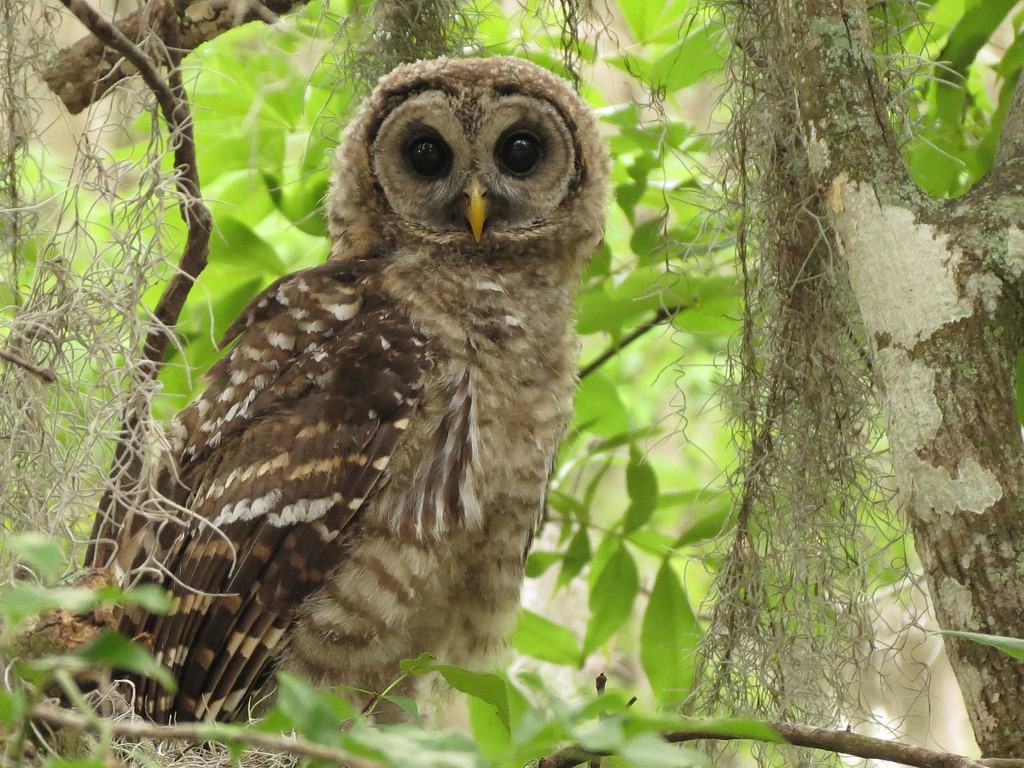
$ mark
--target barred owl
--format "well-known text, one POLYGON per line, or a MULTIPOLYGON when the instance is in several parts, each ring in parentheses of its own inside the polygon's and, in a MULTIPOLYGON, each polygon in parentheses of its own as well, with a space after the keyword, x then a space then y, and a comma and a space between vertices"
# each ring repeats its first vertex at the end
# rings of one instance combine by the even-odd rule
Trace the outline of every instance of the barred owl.
POLYGON ((147 678, 135 680, 138 711, 155 720, 230 720, 245 714, 252 697, 267 690, 275 669, 288 669, 319 685, 344 685, 379 693, 398 675, 398 661, 427 651, 456 664, 473 665, 502 645, 519 597, 526 553, 542 508, 555 453, 572 410, 575 346, 570 306, 584 263, 601 239, 608 159, 586 105, 560 78, 523 60, 496 58, 426 61, 402 66, 383 78, 348 128, 335 161, 326 208, 333 248, 328 263, 283 277, 257 296, 226 333, 230 352, 207 372, 208 387, 176 420, 172 449, 155 481, 163 513, 126 523, 120 535, 117 571, 159 582, 177 598, 174 612, 163 616, 132 609, 121 619, 122 632, 148 643, 179 684, 172 695, 147 678))

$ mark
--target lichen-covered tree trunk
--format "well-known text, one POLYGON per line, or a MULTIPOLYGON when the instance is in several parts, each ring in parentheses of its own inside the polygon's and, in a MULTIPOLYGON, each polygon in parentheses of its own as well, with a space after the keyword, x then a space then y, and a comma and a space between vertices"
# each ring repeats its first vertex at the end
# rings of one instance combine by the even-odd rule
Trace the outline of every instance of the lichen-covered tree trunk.
MULTIPOLYGON (((821 234, 845 265, 867 341, 885 418, 896 482, 926 574, 939 621, 944 628, 1024 637, 1024 447, 1015 403, 1014 366, 1024 330, 1024 134, 1020 88, 1008 118, 995 168, 969 195, 955 201, 932 200, 912 183, 893 136, 890 107, 871 38, 871 25, 864 0, 792 0, 787 3, 737 3, 743 10, 771 16, 758 42, 738 41, 748 56, 792 71, 792 92, 769 118, 797 122, 790 146, 778 146, 762 166, 785 163, 791 173, 796 154, 815 191, 805 205, 821 214, 821 234)), ((947 639, 947 649, 962 688, 978 743, 985 755, 1024 757, 1024 663, 974 643, 947 639)))

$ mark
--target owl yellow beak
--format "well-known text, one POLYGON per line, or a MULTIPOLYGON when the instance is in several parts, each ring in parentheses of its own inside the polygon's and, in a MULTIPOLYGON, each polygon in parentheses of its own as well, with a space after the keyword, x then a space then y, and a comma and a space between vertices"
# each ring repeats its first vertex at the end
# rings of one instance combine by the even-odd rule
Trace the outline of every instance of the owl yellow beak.
POLYGON ((473 234, 476 241, 480 241, 488 210, 488 203, 486 199, 487 190, 475 176, 464 191, 468 198, 466 213, 473 234))

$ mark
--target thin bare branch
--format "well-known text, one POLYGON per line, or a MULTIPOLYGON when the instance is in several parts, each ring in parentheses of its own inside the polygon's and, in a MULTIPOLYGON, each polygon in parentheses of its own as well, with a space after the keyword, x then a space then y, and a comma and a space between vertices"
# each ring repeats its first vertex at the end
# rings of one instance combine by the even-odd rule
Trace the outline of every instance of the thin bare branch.
POLYGON ((322 760, 349 768, 379 768, 383 763, 355 755, 345 750, 315 743, 301 738, 263 733, 254 729, 246 729, 210 723, 189 723, 170 725, 160 725, 140 720, 115 720, 105 719, 41 702, 32 706, 29 712, 30 719, 53 727, 136 740, 149 739, 160 741, 187 741, 201 744, 210 741, 261 749, 279 753, 322 760))
MULTIPOLYGON (((960 755, 866 736, 848 731, 828 730, 800 724, 777 722, 765 723, 790 745, 868 759, 885 760, 917 768, 1024 768, 1024 759, 975 759, 960 755)), ((595 754, 573 746, 541 759, 537 768, 572 768, 594 758, 595 754)), ((666 740, 672 743, 681 743, 702 740, 728 741, 745 738, 714 728, 698 732, 671 732, 663 734, 666 740)))
MULTIPOLYGON (((176 10, 169 0, 149 3, 149 13, 161 16, 160 24, 164 32, 170 74, 167 81, 161 76, 158 65, 114 25, 105 19, 85 0, 62 0, 63 4, 105 45, 116 51, 135 67, 156 98, 167 127, 173 150, 175 169, 175 183, 179 196, 179 208, 187 229, 186 241, 176 273, 166 287, 154 311, 154 322, 145 340, 143 376, 150 380, 157 376, 170 341, 170 334, 178 319, 193 284, 206 265, 213 218, 202 200, 189 102, 182 84, 179 67, 181 58, 176 10)), ((93 531, 93 541, 86 555, 87 563, 104 564, 111 554, 110 539, 124 517, 123 500, 124 492, 136 488, 142 469, 140 454, 133 447, 139 424, 138 415, 126 412, 115 454, 112 482, 102 500, 93 531)))
MULTIPOLYGON (((222 724, 198 723, 159 725, 139 720, 109 720, 44 703, 31 706, 29 717, 36 722, 76 731, 103 734, 129 739, 178 740, 199 743, 211 741, 267 750, 280 753, 323 760, 350 768, 378 768, 382 763, 354 755, 343 749, 315 743, 299 738, 265 733, 252 729, 243 730, 222 724)), ((766 724, 790 745, 868 759, 886 760, 917 768, 1024 768, 1024 759, 975 759, 960 755, 857 734, 850 731, 828 730, 800 724, 772 722, 766 724)), ((537 768, 570 768, 603 756, 572 746, 540 759, 537 768)), ((703 731, 664 733, 664 738, 673 744, 703 740, 736 740, 742 738, 726 731, 710 728, 703 731)))
POLYGON ((31 373, 47 383, 52 383, 56 381, 56 375, 53 370, 36 364, 10 351, 0 349, 0 358, 25 370, 31 373))
POLYGON ((579 379, 583 379, 605 364, 613 357, 655 327, 669 320, 677 314, 689 308, 686 304, 678 306, 660 309, 653 317, 639 326, 629 334, 613 344, 590 362, 581 368, 578 375, 579 379))

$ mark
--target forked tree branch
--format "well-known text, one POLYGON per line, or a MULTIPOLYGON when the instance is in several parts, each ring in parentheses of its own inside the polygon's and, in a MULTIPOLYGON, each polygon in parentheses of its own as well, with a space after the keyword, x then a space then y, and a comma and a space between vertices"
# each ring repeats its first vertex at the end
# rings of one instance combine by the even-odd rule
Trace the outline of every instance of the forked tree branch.
MULTIPOLYGON (((252 21, 275 22, 279 15, 307 2, 307 0, 171 0, 172 6, 165 11, 165 19, 153 19, 152 3, 111 24, 125 41, 137 46, 148 35, 154 32, 163 37, 159 22, 169 20, 178 27, 178 38, 175 45, 181 56, 202 44, 237 26, 252 21)), ((119 82, 137 71, 137 63, 120 48, 95 34, 83 38, 58 53, 43 77, 52 92, 59 97, 70 113, 77 114, 100 99, 119 82)))
MULTIPOLYGON (((165 288, 153 313, 153 324, 145 339, 141 371, 142 383, 154 380, 158 374, 168 347, 171 334, 194 282, 207 263, 213 216, 202 201, 190 107, 180 76, 180 52, 177 45, 179 35, 176 8, 170 0, 154 0, 146 7, 162 27, 169 74, 167 81, 161 76, 158 65, 120 30, 104 18, 85 0, 60 0, 102 44, 116 51, 135 68, 155 96, 168 130, 175 167, 174 181, 179 197, 179 210, 187 228, 186 240, 176 272, 165 288)), ((123 493, 136 488, 143 469, 141 459, 133 444, 140 425, 138 415, 128 410, 123 416, 121 433, 115 451, 111 484, 101 501, 86 559, 87 564, 104 565, 112 552, 109 540, 124 518, 123 493)))

